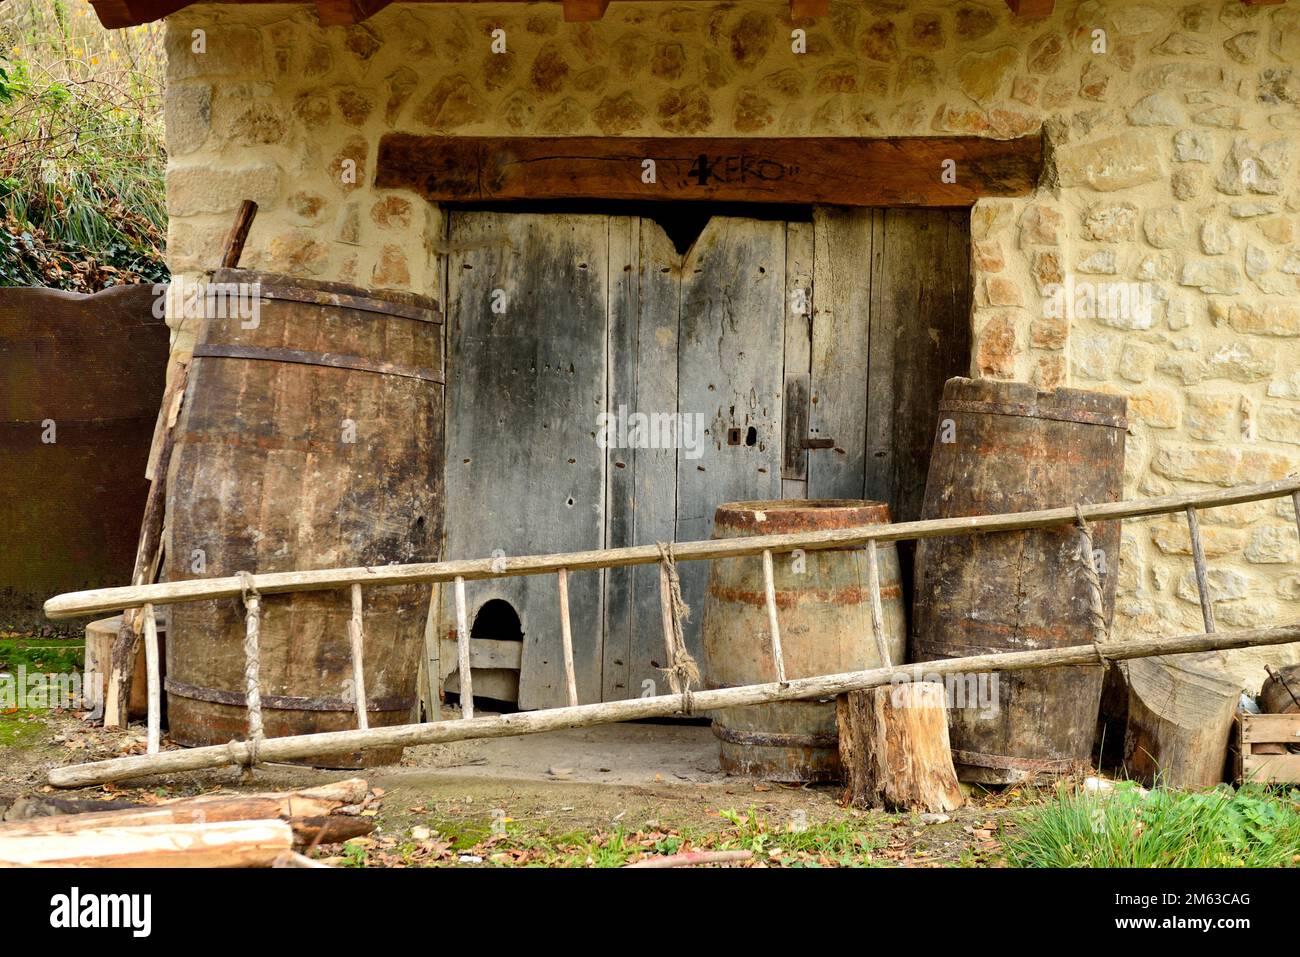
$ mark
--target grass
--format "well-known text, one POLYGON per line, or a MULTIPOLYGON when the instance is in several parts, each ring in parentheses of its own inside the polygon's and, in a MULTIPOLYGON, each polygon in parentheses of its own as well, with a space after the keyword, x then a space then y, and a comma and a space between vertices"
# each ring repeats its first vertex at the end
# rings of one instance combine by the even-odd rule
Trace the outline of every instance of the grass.
POLYGON ((704 850, 747 850, 753 852, 753 862, 766 866, 803 868, 880 866, 886 862, 875 854, 886 841, 870 830, 875 818, 846 816, 818 823, 800 821, 772 822, 751 808, 745 812, 726 810, 718 812, 719 828, 673 828, 651 822, 638 829, 617 825, 607 829, 551 829, 544 821, 531 824, 507 819, 494 830, 491 820, 438 819, 404 830, 400 837, 379 836, 350 840, 335 862, 344 866, 450 866, 479 863, 484 866, 616 868, 643 858, 704 850))
POLYGON ((1121 785, 1106 796, 1080 789, 1062 790, 1058 800, 1027 811, 1004 846, 1009 864, 1028 867, 1148 867, 1171 868, 1204 867, 1300 867, 1300 792, 1249 786, 1236 790, 1226 786, 1203 792, 1180 792, 1161 788, 1146 792, 1132 785, 1121 785))
POLYGON ((69 673, 82 671, 84 659, 84 641, 78 638, 68 639, 21 635, 7 635, 0 633, 0 672, 16 672, 21 665, 29 673, 69 673))
POLYGON ((168 275, 161 260, 166 226, 162 102, 164 60, 160 24, 112 33, 101 28, 87 3, 74 0, 11 0, 0 8, 0 140, 6 144, 0 155, 0 285, 46 285, 86 292, 122 282, 164 282, 168 275))

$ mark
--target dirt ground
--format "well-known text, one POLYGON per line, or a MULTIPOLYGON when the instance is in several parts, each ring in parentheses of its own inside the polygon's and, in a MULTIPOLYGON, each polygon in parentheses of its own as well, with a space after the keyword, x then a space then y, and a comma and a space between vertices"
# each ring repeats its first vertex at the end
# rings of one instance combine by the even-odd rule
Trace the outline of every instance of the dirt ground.
POLYGON ((716 742, 705 724, 637 723, 408 749, 401 764, 348 773, 270 764, 249 774, 230 768, 140 779, 76 791, 53 791, 43 782, 47 768, 144 751, 143 727, 114 732, 90 727, 74 715, 52 712, 40 715, 10 714, 0 719, 0 812, 26 795, 144 802, 199 793, 283 790, 361 775, 382 795, 375 807, 375 834, 348 847, 319 848, 315 855, 336 863, 373 866, 533 864, 594 865, 625 862, 629 853, 700 848, 799 844, 801 851, 783 856, 817 866, 844 864, 911 866, 1000 866, 1000 835, 1014 825, 1015 811, 1043 796, 1032 790, 969 794, 968 805, 941 820, 844 808, 841 787, 783 785, 727 776, 719 769, 716 742), (616 844, 618 854, 602 854, 616 844))

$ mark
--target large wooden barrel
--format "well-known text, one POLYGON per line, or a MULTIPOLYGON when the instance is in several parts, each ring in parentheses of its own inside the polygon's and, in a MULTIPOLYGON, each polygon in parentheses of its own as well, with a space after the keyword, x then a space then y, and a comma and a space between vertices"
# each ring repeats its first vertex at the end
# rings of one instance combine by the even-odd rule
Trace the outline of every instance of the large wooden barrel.
MULTIPOLYGON (((1068 388, 1043 393, 1026 384, 956 378, 946 382, 927 481, 922 518, 936 519, 1115 501, 1122 497, 1126 399, 1068 388)), ((911 657, 916 661, 1063 646, 1091 642, 1089 590, 1080 551, 1080 534, 1074 527, 926 539, 917 545, 911 657)), ((996 686, 950 710, 951 738, 959 778, 971 782, 1008 783, 1038 772, 1060 772, 1090 759, 1102 685, 1101 666, 1054 668, 999 673, 996 686)), ((1093 526, 1094 545, 1104 553, 1100 571, 1106 619, 1112 619, 1121 529, 1117 521, 1093 526)))
POLYGON ((1264 682, 1259 697, 1260 709, 1265 713, 1300 713, 1300 663, 1274 668, 1275 677, 1271 674, 1264 682))
MULTIPOLYGON (((115 287, 92 295, 40 288, 0 288, 0 537, 0 631, 51 627, 41 615, 42 602, 57 593, 127 584, 131 577, 148 484, 145 472, 167 365, 169 335, 159 305, 165 288, 146 284, 115 287)), ((76 631, 78 623, 65 621, 53 627, 76 631)))
MULTIPOLYGON (((412 294, 374 291, 237 270, 221 270, 213 282, 257 285, 261 312, 256 323, 209 308, 190 373, 169 476, 167 563, 168 580, 437 560, 442 521, 443 421, 441 318, 436 302, 412 294)), ((267 737, 356 728, 348 635, 349 593, 339 590, 265 596, 260 632, 260 690, 267 737)), ((244 610, 241 599, 174 605, 168 634, 166 683, 171 738, 187 745, 211 745, 246 736, 244 610)), ((430 592, 428 586, 366 588, 364 606, 364 675, 370 727, 407 722, 416 702, 418 666, 430 592)), ((323 756, 313 764, 351 768, 394 761, 402 749, 323 756)))
MULTIPOLYGON (((795 678, 858 670, 880 665, 871 614, 866 548, 847 548, 774 555, 774 582, 786 677, 795 678)), ((721 763, 724 771, 780 781, 837 780, 841 777, 834 702, 799 701, 714 711, 713 732, 720 742, 721 763)), ((713 560, 702 619, 703 665, 705 686, 713 689, 775 681, 761 556, 713 560)), ((715 512, 713 538, 724 538, 834 529, 890 522, 887 504, 854 500, 790 500, 723 504, 715 512)), ((887 647, 895 664, 904 660, 906 627, 897 553, 893 543, 880 543, 878 553, 887 647)))

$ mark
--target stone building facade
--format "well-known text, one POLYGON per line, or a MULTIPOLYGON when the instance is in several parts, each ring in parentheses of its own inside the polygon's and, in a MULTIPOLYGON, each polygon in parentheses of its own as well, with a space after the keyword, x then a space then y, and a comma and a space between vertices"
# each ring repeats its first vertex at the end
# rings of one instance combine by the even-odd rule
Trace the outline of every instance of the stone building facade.
MULTIPOLYGON (((252 197, 262 207, 242 263, 252 268, 424 292, 439 288, 442 214, 415 194, 372 187, 378 140, 388 131, 451 135, 977 136, 1007 138, 1043 131, 1048 159, 1041 184, 1027 198, 979 201, 972 212, 972 375, 1117 392, 1129 398, 1126 494, 1144 496, 1275 479, 1300 470, 1300 5, 1248 6, 1238 0, 1115 2, 1059 0, 1047 19, 1018 18, 1001 2, 832 1, 828 17, 792 21, 785 5, 767 0, 730 3, 615 2, 598 22, 565 23, 560 4, 397 4, 357 26, 323 28, 306 5, 200 5, 168 17, 169 258, 177 276, 196 281, 215 266, 237 202, 252 197), (795 29, 806 31, 806 51, 794 51, 795 29)), ((1271 502, 1205 511, 1201 518, 1217 618, 1225 628, 1260 627, 1300 617, 1297 526, 1289 503, 1271 502)), ((1201 626, 1186 525, 1173 517, 1125 524, 1116 636, 1196 632, 1201 626)), ((191 348, 192 323, 173 317, 175 351, 191 348)))

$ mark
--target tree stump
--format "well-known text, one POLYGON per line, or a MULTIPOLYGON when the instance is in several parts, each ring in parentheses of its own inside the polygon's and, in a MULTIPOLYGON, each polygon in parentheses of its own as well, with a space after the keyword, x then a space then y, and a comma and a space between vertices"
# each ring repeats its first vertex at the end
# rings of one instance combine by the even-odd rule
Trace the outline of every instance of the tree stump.
POLYGON ((944 686, 931 682, 917 682, 853 692, 837 697, 837 719, 840 754, 851 806, 947 813, 964 804, 951 756, 944 686))
POLYGON ((1240 685, 1227 675, 1216 652, 1135 659, 1128 663, 1130 698, 1128 722, 1125 739, 1125 768, 1129 776, 1145 785, 1187 789, 1211 787, 1223 781, 1230 731, 1241 693, 1240 685))

